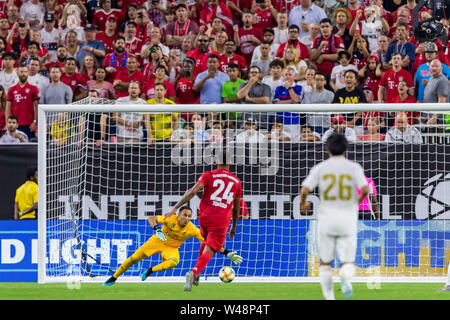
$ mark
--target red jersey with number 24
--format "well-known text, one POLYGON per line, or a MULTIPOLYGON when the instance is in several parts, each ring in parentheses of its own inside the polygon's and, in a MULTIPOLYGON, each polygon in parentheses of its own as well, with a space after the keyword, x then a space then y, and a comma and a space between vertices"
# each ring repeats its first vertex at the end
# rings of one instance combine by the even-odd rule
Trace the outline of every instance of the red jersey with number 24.
POLYGON ((199 208, 199 223, 202 225, 207 225, 211 227, 219 227, 228 228, 229 224, 231 220, 233 204, 236 197, 242 198, 242 188, 240 179, 228 170, 224 169, 216 169, 216 170, 204 172, 198 181, 204 186, 203 193, 199 208))

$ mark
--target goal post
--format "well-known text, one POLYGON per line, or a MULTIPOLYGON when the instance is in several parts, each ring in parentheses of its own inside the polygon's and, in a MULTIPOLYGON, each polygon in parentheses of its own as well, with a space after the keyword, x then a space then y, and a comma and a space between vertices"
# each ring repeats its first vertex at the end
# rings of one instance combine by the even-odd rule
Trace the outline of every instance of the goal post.
MULTIPOLYGON (((381 112, 394 115, 400 111, 450 114, 450 104, 385 104, 263 105, 237 104, 191 105, 116 104, 112 101, 93 101, 88 98, 71 105, 38 105, 38 164, 39 180, 37 261, 39 283, 64 282, 75 274, 83 281, 103 282, 128 257, 154 233, 146 221, 148 216, 166 213, 198 179, 203 172, 215 168, 215 158, 225 147, 233 161, 232 171, 242 180, 243 198, 248 209, 248 218, 238 221, 237 235, 232 241, 227 238, 225 247, 242 255, 245 261, 238 267, 221 255, 215 256, 202 275, 204 281, 219 281, 217 275, 222 266, 231 265, 236 271, 236 281, 261 282, 294 281, 317 282, 319 267, 315 242, 316 212, 318 197, 316 190, 307 198, 314 204, 311 213, 304 214, 299 211, 299 192, 301 183, 313 165, 327 158, 323 142, 267 140, 277 115, 288 112, 306 115, 320 115, 330 118, 336 114, 351 115, 361 112, 381 112), (220 143, 213 139, 213 131, 201 136, 203 140, 194 142, 164 140, 147 144, 148 126, 152 120, 147 115, 187 114, 236 113, 248 115, 247 120, 218 119, 229 124, 220 143), (245 131, 245 124, 250 119, 268 119, 264 129, 257 127, 263 137, 257 141, 238 141, 237 135, 245 131), (137 135, 121 140, 116 123, 123 113, 124 128, 128 127, 137 135), (105 125, 110 137, 106 143, 103 138, 105 125), (140 123, 141 133, 132 124, 134 120, 140 123)), ((358 237, 356 281, 375 282, 443 282, 450 258, 450 145, 445 124, 441 124, 436 132, 422 133, 439 139, 424 139, 422 144, 391 142, 366 142, 357 140, 349 145, 348 157, 364 166, 366 175, 376 183, 381 220, 359 220, 358 237)), ((152 275, 150 281, 176 282, 184 280, 183 274, 195 265, 200 245, 196 239, 189 239, 180 248, 180 262, 175 268, 152 275)), ((140 275, 146 268, 161 263, 161 257, 157 254, 136 264, 121 277, 121 281, 140 281, 140 275)), ((200 199, 198 195, 189 202, 193 212, 193 223, 198 226, 197 212, 200 199)), ((364 125, 357 124, 358 133, 364 134, 364 125)), ((213 127, 214 121, 210 121, 207 126, 213 127)), ((332 266, 339 266, 339 259, 332 266)))

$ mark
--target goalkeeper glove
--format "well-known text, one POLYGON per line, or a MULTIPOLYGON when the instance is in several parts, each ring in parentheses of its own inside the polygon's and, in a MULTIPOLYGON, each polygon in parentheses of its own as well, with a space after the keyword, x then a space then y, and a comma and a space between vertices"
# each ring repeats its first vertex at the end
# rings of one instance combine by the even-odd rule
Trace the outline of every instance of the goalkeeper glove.
POLYGON ((156 234, 161 241, 165 242, 167 239, 166 235, 163 233, 158 225, 156 225, 153 229, 156 233, 156 234))
POLYGON ((225 249, 223 253, 228 258, 231 260, 237 265, 241 264, 243 261, 243 260, 242 256, 238 255, 236 251, 230 252, 228 251, 230 250, 225 249))

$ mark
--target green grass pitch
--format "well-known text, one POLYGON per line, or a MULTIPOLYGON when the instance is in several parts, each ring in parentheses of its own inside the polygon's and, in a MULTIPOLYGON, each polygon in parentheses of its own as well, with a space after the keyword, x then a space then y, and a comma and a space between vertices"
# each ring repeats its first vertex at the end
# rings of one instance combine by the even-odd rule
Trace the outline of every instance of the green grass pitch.
MULTIPOLYGON (((275 300, 322 300, 321 288, 319 283, 231 283, 227 284, 217 283, 202 283, 197 287, 193 287, 192 292, 183 292, 183 283, 152 283, 148 280, 144 283, 120 283, 120 279, 114 286, 105 287, 100 283, 81 283, 79 289, 69 289, 65 283, 55 284, 19 283, 0 283, 0 300, 242 300, 260 300, 264 301, 275 300)), ((365 283, 354 283, 354 297, 350 300, 450 300, 450 292, 439 291, 444 284, 438 283, 381 283, 379 289, 369 289, 365 283)), ((339 284, 335 283, 335 296, 337 300, 345 300, 339 288, 339 284)))

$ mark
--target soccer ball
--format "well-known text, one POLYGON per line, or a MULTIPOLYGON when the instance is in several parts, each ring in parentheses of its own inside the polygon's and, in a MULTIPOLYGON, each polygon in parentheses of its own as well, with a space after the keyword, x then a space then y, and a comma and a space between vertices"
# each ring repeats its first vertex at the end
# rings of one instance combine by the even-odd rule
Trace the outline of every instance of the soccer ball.
POLYGON ((219 272, 219 277, 221 281, 225 283, 229 283, 233 281, 235 278, 235 271, 230 267, 223 267, 219 272))

